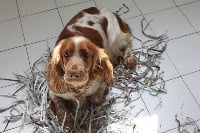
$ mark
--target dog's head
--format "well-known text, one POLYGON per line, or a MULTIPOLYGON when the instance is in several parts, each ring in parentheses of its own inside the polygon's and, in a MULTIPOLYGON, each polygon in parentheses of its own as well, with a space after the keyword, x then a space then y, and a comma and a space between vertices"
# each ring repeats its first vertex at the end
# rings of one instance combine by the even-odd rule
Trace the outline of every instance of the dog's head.
POLYGON ((85 38, 84 37, 76 36, 77 37, 73 37, 66 39, 61 40, 56 46, 53 51, 52 56, 51 62, 58 68, 59 73, 63 76, 63 80, 68 84, 74 87, 82 86, 86 84, 88 82, 90 74, 94 68, 98 58, 98 52, 99 54, 97 47, 92 42, 85 38))

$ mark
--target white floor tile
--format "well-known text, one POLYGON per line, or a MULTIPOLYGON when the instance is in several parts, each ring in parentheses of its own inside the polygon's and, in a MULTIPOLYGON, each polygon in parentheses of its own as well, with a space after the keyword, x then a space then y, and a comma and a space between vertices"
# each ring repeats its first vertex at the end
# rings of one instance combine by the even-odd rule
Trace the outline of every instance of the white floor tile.
POLYGON ((64 25, 68 23, 68 21, 80 11, 86 8, 88 8, 94 6, 95 6, 94 2, 90 1, 88 2, 81 3, 71 6, 69 6, 62 8, 59 9, 61 15, 64 25))
MULTIPOLYGON (((24 72, 29 68, 28 60, 26 52, 25 47, 20 47, 20 48, 9 50, 5 52, 0 53, 0 62, 1 60, 0 71, 1 69, 0 77, 5 78, 10 78, 12 79, 16 77, 14 77, 14 73, 17 74, 23 74, 24 76, 24 72)), ((14 82, 0 81, 0 86, 4 86, 12 83, 14 82)))
POLYGON ((1 0, 0 9, 0 22, 14 18, 15 18, 19 17, 17 9, 16 1, 14 0, 1 0))
POLYGON ((55 46, 57 39, 57 37, 52 39, 47 40, 47 45, 50 49, 52 51, 55 46))
POLYGON ((173 7, 175 6, 171 0, 135 0, 135 1, 139 7, 140 9, 143 13, 144 14, 157 11, 168 8, 173 7))
POLYGON ((196 103, 195 102, 192 96, 187 89, 184 84, 181 78, 166 82, 166 84, 167 94, 163 94, 159 95, 159 97, 154 97, 148 94, 149 93, 144 93, 143 96, 144 102, 146 103, 147 107, 150 111, 151 115, 157 115, 159 120, 158 125, 158 131, 163 132, 163 131, 177 127, 177 123, 175 121, 175 116, 177 113, 178 117, 183 118, 190 117, 196 119, 200 118, 200 113, 198 110, 200 109, 196 103), (156 108, 160 101, 159 98, 160 96, 162 102, 160 107, 158 108, 156 108))
POLYGON ((168 44, 167 53, 168 51, 169 56, 177 68, 181 75, 184 74, 192 72, 200 69, 200 62, 197 61, 196 57, 200 57, 199 48, 200 50, 200 44, 199 46, 200 39, 198 35, 195 34, 193 35, 182 38, 170 41, 168 44))
POLYGON ((22 24, 23 26, 26 43, 36 42, 38 41, 45 40, 52 37, 58 36, 60 32, 63 27, 62 26, 61 21, 57 12, 57 10, 52 10, 52 11, 40 13, 41 14, 36 14, 31 16, 23 17, 22 20, 22 24))
POLYGON ((72 5, 82 3, 89 1, 90 0, 55 0, 57 4, 58 7, 60 7, 72 5))
POLYGON ((34 62, 35 63, 38 59, 42 57, 46 54, 48 53, 48 47, 46 41, 41 41, 43 42, 40 42, 30 45, 27 46, 27 48, 29 55, 30 63, 32 67, 34 62))
POLYGON ((21 45, 25 44, 24 43, 23 39, 22 32, 20 25, 20 23, 19 19, 16 19, 14 20, 1 23, 0 24, 0 40, 1 42, 0 47, 0 51, 11 48, 21 45))
MULTIPOLYGON (((125 119, 112 124, 107 127, 109 133, 110 132, 117 132, 117 129, 119 129, 118 132, 126 132, 128 133, 132 131, 132 128, 134 123, 136 126, 136 130, 135 128, 136 133, 138 130, 139 132, 144 131, 151 129, 156 129, 153 127, 149 128, 148 124, 149 125, 152 122, 152 123, 155 121, 152 121, 154 119, 151 119, 149 114, 141 98, 139 98, 140 96, 141 95, 137 92, 132 92, 129 98, 134 99, 138 99, 136 100, 131 102, 127 105, 125 105, 125 99, 118 99, 117 98, 116 103, 113 104, 111 110, 122 116, 124 116, 127 118, 125 119), (127 127, 128 128, 122 127, 126 125, 127 127), (151 122, 149 121, 148 121, 150 118, 151 122), (128 126, 128 123, 129 124, 131 125, 128 126), (126 124, 124 123, 127 123, 127 126, 126 124)), ((110 91, 109 95, 110 94, 114 93, 116 95, 124 95, 121 90, 114 88, 110 91)), ((147 132, 142 132, 145 133, 147 132)))
POLYGON ((47 10, 48 10, 52 9, 56 7, 54 0, 18 0, 19 11, 21 16, 22 16, 35 13, 40 12, 47 10))
POLYGON ((192 93, 197 100, 197 101, 200 106, 200 93, 199 89, 200 87, 199 86, 200 72, 196 72, 196 73, 186 76, 183 77, 191 91, 192 91, 192 93))
MULTIPOLYGON (((142 34, 141 29, 141 21, 143 17, 136 17, 131 19, 125 20, 125 21, 130 27, 132 31, 133 36, 139 39, 144 42, 150 39, 146 37, 142 34)), ((134 49, 141 48, 142 46, 142 42, 141 42, 136 39, 133 40, 133 45, 134 49)), ((151 31, 149 27, 148 29, 146 29, 145 33, 150 34, 148 35, 153 35, 152 31, 151 31)), ((144 23, 144 26, 146 26, 146 23, 144 23)), ((150 43, 147 43, 148 46, 150 43)))
POLYGON ((192 24, 197 31, 200 31, 200 27, 199 22, 200 24, 200 18, 197 16, 199 16, 200 2, 200 1, 198 2, 197 2, 183 6, 180 7, 183 12, 192 24))
MULTIPOLYGON (((118 112, 125 112, 126 116, 134 119, 140 119, 138 118, 148 117, 149 115, 148 111, 147 111, 143 102, 142 101, 140 94, 137 92, 133 92, 131 93, 129 98, 133 99, 131 100, 138 99, 136 100, 131 102, 127 105, 125 105, 125 99, 118 99, 117 98, 116 103, 113 104, 112 109, 113 111, 118 112), (141 113, 137 113, 142 109, 143 111, 141 113)), ((118 89, 114 88, 113 87, 109 94, 115 94, 115 96, 120 95, 120 96, 124 95, 122 91, 118 89)), ((112 96, 113 95, 109 96, 112 97, 112 96)))
POLYGON ((113 12, 119 11, 118 14, 118 15, 122 16, 120 17, 123 18, 123 19, 132 17, 140 15, 140 14, 137 8, 133 2, 132 0, 128 0, 124 1, 122 0, 118 0, 118 2, 117 2, 114 0, 108 0, 110 1, 104 0, 95 0, 96 3, 98 7, 103 7, 109 9, 113 12), (128 9, 126 7, 127 5, 128 9), (123 5, 124 4, 126 5, 123 5))
POLYGON ((153 18, 153 23, 152 21, 151 26, 154 32, 158 35, 165 33, 167 30, 167 33, 170 39, 173 38, 194 32, 194 31, 191 26, 180 12, 177 8, 173 8, 171 9, 148 15, 144 16, 149 20, 152 20, 153 18))
POLYGON ((164 71, 163 78, 165 81, 168 80, 178 77, 179 77, 179 75, 172 63, 167 55, 167 53, 163 53, 163 54, 160 65, 161 71, 164 71))

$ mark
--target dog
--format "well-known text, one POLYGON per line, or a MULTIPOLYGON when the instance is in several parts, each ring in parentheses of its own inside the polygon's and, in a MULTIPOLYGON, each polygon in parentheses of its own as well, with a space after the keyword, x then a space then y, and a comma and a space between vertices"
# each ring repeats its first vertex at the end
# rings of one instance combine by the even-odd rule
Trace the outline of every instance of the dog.
MULTIPOLYGON (((76 101, 80 107, 88 100, 93 104, 100 104, 109 88, 112 84, 114 79, 113 67, 121 62, 119 61, 123 59, 125 67, 132 69, 136 66, 137 60, 131 52, 132 48, 132 35, 131 30, 128 25, 118 16, 114 13, 104 8, 90 7, 90 8, 82 10, 69 21, 60 34, 57 40, 54 48, 48 65, 47 78, 47 83, 50 91, 49 92, 50 97, 54 105, 54 111, 60 121, 64 120, 64 114, 68 111, 70 107, 66 107, 67 104, 66 101, 76 101)), ((73 126, 70 115, 67 115, 67 119, 66 123, 68 123, 69 127, 73 126)))

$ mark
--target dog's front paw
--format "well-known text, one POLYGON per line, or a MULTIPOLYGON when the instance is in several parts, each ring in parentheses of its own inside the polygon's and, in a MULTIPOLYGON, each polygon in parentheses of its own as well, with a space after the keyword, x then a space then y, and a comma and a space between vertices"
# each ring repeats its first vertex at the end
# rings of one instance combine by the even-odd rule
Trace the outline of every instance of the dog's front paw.
POLYGON ((136 68, 137 62, 137 58, 136 57, 132 55, 127 55, 129 56, 124 57, 124 66, 129 69, 134 70, 136 68))

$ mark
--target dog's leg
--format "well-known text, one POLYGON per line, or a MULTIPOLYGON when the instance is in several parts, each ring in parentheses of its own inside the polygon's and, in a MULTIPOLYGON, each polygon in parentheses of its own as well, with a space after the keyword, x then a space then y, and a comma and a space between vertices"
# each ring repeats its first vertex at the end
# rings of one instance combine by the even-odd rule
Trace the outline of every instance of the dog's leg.
POLYGON ((52 111, 57 117, 60 123, 63 123, 64 121, 64 125, 65 129, 73 130, 74 122, 72 117, 70 113, 72 113, 71 110, 73 107, 72 103, 66 103, 71 101, 66 101, 63 99, 59 97, 54 97, 53 102, 51 106, 52 111))

